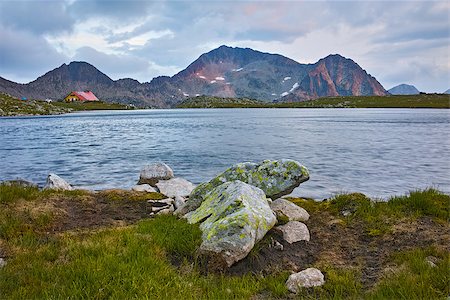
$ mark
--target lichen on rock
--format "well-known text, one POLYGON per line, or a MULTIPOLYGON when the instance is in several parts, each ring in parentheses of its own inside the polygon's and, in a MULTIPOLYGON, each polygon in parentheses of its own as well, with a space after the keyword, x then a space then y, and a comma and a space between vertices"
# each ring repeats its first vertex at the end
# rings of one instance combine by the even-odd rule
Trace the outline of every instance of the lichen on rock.
POLYGON ((273 227, 276 222, 276 217, 270 208, 264 192, 260 189, 240 181, 233 181, 224 183, 210 191, 204 198, 204 200, 200 207, 184 216, 190 223, 201 223, 200 228, 203 232, 200 252, 210 257, 214 264, 228 267, 245 257, 251 250, 257 241, 261 240, 268 231, 273 227))
POLYGON ((307 168, 295 160, 284 159, 280 160, 265 160, 259 163, 251 163, 249 162, 239 163, 231 167, 208 182, 200 184, 192 192, 185 206, 175 213, 183 215, 198 208, 204 200, 205 195, 218 186, 226 182, 238 180, 259 188, 263 191, 268 198, 275 199, 290 193, 303 182, 309 180, 309 173, 307 168))

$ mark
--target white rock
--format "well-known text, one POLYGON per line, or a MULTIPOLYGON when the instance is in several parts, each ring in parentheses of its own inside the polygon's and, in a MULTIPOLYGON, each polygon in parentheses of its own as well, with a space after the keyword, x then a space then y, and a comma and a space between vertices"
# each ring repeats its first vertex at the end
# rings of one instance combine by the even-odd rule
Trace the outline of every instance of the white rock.
POLYGON ((161 204, 172 205, 174 202, 175 201, 171 198, 165 198, 167 199, 155 200, 148 200, 147 202, 151 204, 161 204))
POLYGON ((154 206, 151 208, 152 212, 158 212, 162 210, 166 209, 170 207, 170 205, 165 205, 163 206, 154 206))
POLYGON ((170 207, 161 210, 155 213, 159 215, 162 214, 170 214, 174 212, 174 208, 173 205, 168 206, 170 207))
POLYGON ((270 206, 277 216, 277 220, 295 221, 299 221, 304 222, 308 220, 310 216, 308 212, 304 209, 293 203, 287 200, 279 198, 270 203, 270 206))
POLYGON ((169 197, 176 197, 178 196, 185 197, 189 196, 192 191, 195 187, 196 186, 192 183, 182 178, 172 178, 168 180, 160 180, 156 185, 161 193, 169 197))
POLYGON ((175 200, 174 203, 175 208, 177 209, 185 205, 186 199, 185 197, 180 196, 176 196, 174 200, 175 200))
POLYGON ((145 184, 145 183, 149 184, 153 186, 160 180, 166 180, 172 178, 173 178, 174 175, 172 170, 169 166, 164 163, 160 162, 144 166, 140 173, 140 178, 138 184, 145 184))
POLYGON ((67 190, 73 190, 73 187, 67 182, 56 174, 50 173, 47 178, 46 184, 44 187, 44 189, 67 190))
POLYGON ((281 232, 284 240, 291 244, 302 240, 309 241, 310 239, 310 234, 308 229, 306 225, 305 224, 298 221, 289 221, 287 224, 275 227, 275 231, 281 232))
POLYGON ((286 286, 288 290, 294 293, 298 293, 300 287, 311 287, 320 286, 325 283, 324 276, 321 271, 315 268, 310 268, 294 274, 291 274, 286 282, 286 286))
POLYGON ((131 188, 133 191, 144 192, 149 192, 147 193, 154 192, 158 192, 153 187, 148 184, 139 184, 141 185, 136 185, 131 188))
POLYGON ((0 268, 4 267, 6 265, 6 261, 2 258, 0 256, 0 268))

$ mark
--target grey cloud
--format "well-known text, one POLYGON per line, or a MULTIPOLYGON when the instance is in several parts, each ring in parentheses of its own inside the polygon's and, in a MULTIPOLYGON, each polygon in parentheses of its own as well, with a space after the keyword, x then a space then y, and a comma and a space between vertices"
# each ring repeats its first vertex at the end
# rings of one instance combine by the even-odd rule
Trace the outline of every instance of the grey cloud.
POLYGON ((33 80, 51 69, 56 67, 67 61, 67 57, 60 54, 47 43, 43 38, 35 36, 28 32, 22 31, 14 31, 0 26, 0 69, 2 72, 0 76, 4 76, 8 79, 23 82, 33 80))
POLYGON ((160 75, 154 67, 156 65, 152 63, 144 58, 130 55, 126 55, 106 54, 98 51, 90 47, 83 47, 76 50, 76 55, 72 58, 73 60, 89 62, 107 75, 116 80, 122 78, 130 78, 137 79, 141 81, 149 81, 154 77, 160 75))
POLYGON ((9 27, 21 30, 25 30, 37 34, 51 33, 65 31, 70 31, 75 23, 75 19, 70 16, 67 11, 65 2, 61 1, 0 1, 0 23, 5 27, 9 27))
POLYGON ((95 0, 91 1, 85 0, 79 0, 72 3, 69 8, 71 13, 74 17, 80 17, 84 18, 89 17, 99 17, 103 18, 107 17, 116 19, 122 21, 129 21, 136 18, 145 17, 156 4, 150 1, 139 1, 133 0, 129 1, 107 0, 95 0))

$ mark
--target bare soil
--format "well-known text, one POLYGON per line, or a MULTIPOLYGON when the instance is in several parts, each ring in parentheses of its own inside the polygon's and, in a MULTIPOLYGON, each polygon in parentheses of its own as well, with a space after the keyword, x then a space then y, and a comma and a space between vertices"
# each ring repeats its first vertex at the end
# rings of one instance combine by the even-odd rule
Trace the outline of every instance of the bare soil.
POLYGON ((343 221, 326 211, 312 212, 310 219, 306 223, 310 231, 311 238, 310 242, 302 241, 291 244, 287 243, 272 229, 259 244, 260 250, 256 253, 252 253, 244 259, 231 267, 226 273, 237 275, 244 274, 249 272, 267 274, 279 271, 290 271, 297 272, 310 266, 315 263, 323 263, 336 267, 353 268, 361 270, 363 287, 371 287, 381 276, 385 267, 389 265, 389 258, 394 252, 416 248, 424 248, 432 245, 450 252, 450 233, 448 224, 439 223, 428 217, 421 218, 414 220, 400 220, 394 227, 392 233, 372 237, 365 232, 363 224, 346 225, 343 221), (283 251, 274 249, 272 241, 277 241, 283 245, 283 251))
MULTIPOLYGON (((115 191, 93 193, 82 197, 78 196, 74 199, 70 197, 60 196, 50 200, 57 214, 56 219, 53 223, 52 231, 57 232, 79 229, 86 229, 113 226, 125 226, 136 222, 142 219, 149 218, 152 206, 145 198, 137 200, 136 198, 146 194, 145 193, 122 191, 117 190, 115 191)), ((152 200, 152 197, 147 198, 152 200)))

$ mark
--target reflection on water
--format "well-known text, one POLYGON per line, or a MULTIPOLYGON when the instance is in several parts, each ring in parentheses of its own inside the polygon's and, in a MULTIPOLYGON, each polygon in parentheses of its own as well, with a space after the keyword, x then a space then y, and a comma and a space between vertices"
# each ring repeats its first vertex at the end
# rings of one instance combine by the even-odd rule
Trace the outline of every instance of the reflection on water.
POLYGON ((150 110, 111 112, 88 112, 57 116, 0 119, 0 180, 22 177, 43 184, 49 172, 57 173, 74 185, 85 188, 98 189, 117 187, 128 188, 137 181, 140 168, 148 162, 163 161, 172 166, 176 174, 197 183, 207 180, 234 163, 267 159, 291 158, 299 161, 310 169, 311 179, 294 191, 295 195, 318 198, 326 198, 338 192, 360 191, 374 197, 386 197, 393 194, 403 194, 412 189, 434 186, 450 193, 450 138, 450 116, 447 110, 418 109, 209 109, 205 110, 150 110))

